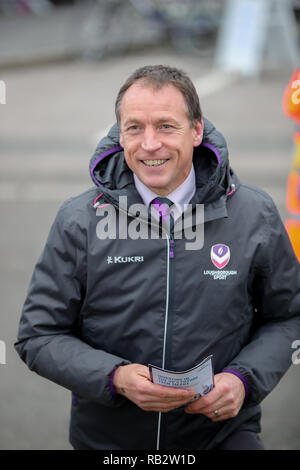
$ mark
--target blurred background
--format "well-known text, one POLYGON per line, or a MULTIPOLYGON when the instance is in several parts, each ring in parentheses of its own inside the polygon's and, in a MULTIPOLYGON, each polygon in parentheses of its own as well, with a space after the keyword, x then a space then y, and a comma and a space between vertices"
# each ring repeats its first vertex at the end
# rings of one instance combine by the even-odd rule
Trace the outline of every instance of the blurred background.
MULTIPOLYGON (((299 160, 299 106, 289 107, 291 93, 284 96, 287 86, 291 90, 300 62, 300 2, 283 0, 101 0, 76 1, 42 0, 0 0, 0 295, 1 301, 0 336, 0 449, 71 449, 68 439, 69 413, 71 402, 70 392, 30 372, 17 355, 14 348, 21 311, 33 269, 58 209, 64 200, 92 186, 88 170, 89 159, 100 139, 114 122, 114 100, 121 85, 131 72, 141 65, 162 63, 182 68, 191 76, 198 90, 204 115, 224 134, 228 144, 231 164, 241 179, 261 187, 272 196, 284 221, 291 220, 296 250, 299 225, 299 193, 292 195, 292 203, 287 203, 288 180, 291 174, 296 175, 293 183, 298 192, 299 160)), ((299 392, 300 366, 297 360, 272 393, 263 403, 262 437, 267 449, 300 449, 300 413, 299 392)), ((295 88, 293 104, 299 105, 300 96, 295 88)))

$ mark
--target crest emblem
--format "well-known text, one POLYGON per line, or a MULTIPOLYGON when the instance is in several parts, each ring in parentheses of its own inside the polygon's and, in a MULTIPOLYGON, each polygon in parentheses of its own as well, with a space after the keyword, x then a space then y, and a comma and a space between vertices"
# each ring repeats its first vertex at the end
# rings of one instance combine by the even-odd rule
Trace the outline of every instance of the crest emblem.
POLYGON ((223 244, 217 244, 212 246, 211 251, 211 260, 215 266, 219 269, 221 269, 225 267, 228 263, 230 259, 230 250, 228 246, 223 244))

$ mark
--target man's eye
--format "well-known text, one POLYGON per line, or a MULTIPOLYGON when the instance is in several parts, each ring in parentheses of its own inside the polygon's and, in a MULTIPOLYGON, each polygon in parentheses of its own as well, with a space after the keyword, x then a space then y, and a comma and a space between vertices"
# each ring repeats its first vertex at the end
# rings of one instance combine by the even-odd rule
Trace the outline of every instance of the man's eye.
POLYGON ((139 126, 137 125, 132 125, 126 130, 130 131, 134 131, 139 130, 139 126))
POLYGON ((159 127, 164 130, 168 130, 172 129, 172 126, 169 124, 163 124, 159 127))

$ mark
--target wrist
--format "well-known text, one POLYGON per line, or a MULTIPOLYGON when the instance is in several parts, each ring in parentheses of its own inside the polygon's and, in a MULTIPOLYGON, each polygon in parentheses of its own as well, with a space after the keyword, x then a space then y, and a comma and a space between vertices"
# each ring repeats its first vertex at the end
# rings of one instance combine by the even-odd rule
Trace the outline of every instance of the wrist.
POLYGON ((230 373, 234 375, 238 378, 239 378, 242 383, 244 387, 245 394, 244 398, 244 402, 247 398, 249 393, 249 389, 248 384, 244 376, 239 372, 235 370, 230 369, 226 369, 221 372, 228 373, 230 373))
POLYGON ((113 390, 115 395, 119 394, 120 395, 124 395, 125 393, 125 391, 121 384, 122 383, 121 376, 122 370, 124 366, 119 366, 115 368, 111 377, 111 382, 113 390))

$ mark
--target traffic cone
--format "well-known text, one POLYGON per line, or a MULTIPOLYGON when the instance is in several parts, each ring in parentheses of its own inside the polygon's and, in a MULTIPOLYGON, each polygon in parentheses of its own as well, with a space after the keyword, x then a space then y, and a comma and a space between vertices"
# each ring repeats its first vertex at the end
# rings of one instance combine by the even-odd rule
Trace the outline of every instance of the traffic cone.
MULTIPOLYGON (((300 263, 300 132, 295 131, 294 136, 295 152, 293 157, 292 166, 287 182, 286 201, 286 206, 289 216, 285 223, 285 227, 289 236, 295 253, 300 263)), ((283 109, 286 115, 294 120, 299 127, 300 123, 300 69, 296 69, 293 73, 288 85, 285 90, 283 96, 283 109)))

